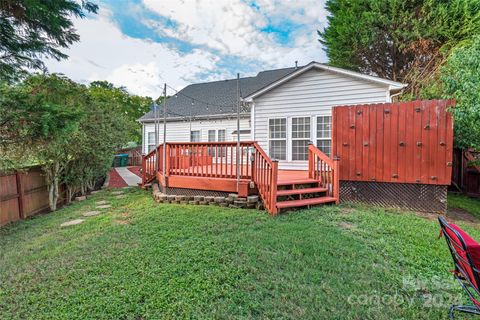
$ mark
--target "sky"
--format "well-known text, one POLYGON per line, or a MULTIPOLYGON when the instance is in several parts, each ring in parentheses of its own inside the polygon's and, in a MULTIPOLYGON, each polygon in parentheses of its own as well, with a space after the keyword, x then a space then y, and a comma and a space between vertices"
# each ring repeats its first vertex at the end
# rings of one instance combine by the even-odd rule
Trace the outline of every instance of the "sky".
POLYGON ((235 78, 238 72, 242 77, 253 76, 262 70, 294 66, 296 60, 301 66, 311 61, 326 62, 327 58, 318 39, 317 30, 321 30, 326 26, 327 16, 323 0, 283 0, 259 0, 255 1, 243 0, 93 0, 100 8, 98 14, 89 14, 83 19, 74 19, 75 27, 81 40, 64 51, 70 58, 62 61, 48 60, 47 65, 50 72, 62 73, 76 81, 86 83, 96 80, 106 80, 118 86, 125 86, 130 93, 156 98, 161 94, 164 82, 178 90, 189 84, 235 78))

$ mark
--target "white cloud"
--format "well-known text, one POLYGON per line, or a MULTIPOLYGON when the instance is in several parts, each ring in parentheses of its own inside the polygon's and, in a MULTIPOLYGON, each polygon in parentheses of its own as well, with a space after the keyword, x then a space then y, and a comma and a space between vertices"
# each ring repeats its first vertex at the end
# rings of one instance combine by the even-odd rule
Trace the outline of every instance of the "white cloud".
MULTIPOLYGON (((156 97, 161 93, 164 81, 175 87, 180 88, 199 79, 196 75, 213 71, 220 58, 207 51, 196 49, 189 53, 184 55, 164 44, 127 37, 109 20, 108 12, 102 12, 99 16, 93 19, 75 20, 75 26, 82 39, 65 52, 71 57, 67 60, 58 62, 53 60, 46 62, 50 72, 62 72, 76 81, 87 82, 95 80, 107 80, 119 86, 125 86, 132 93, 156 97)), ((215 71, 211 77, 215 77, 215 71)))
MULTIPOLYGON (((143 0, 145 6, 159 14, 173 21, 178 25, 174 28, 167 28, 163 25, 157 25, 158 32, 190 43, 207 46, 224 54, 239 56, 249 59, 259 60, 268 67, 292 65, 294 60, 298 60, 302 63, 306 63, 312 60, 325 61, 325 56, 317 39, 317 29, 323 27, 326 23, 326 12, 324 8, 324 1, 313 0, 295 1, 286 1, 264 0, 257 1, 258 10, 242 0, 230 0, 226 1, 206 0, 163 1, 151 0, 143 0), (302 28, 303 40, 295 39, 295 43, 280 45, 272 35, 261 31, 261 29, 269 24, 269 20, 276 24, 280 24, 288 20, 306 26, 302 28)), ((149 21, 150 26, 156 26, 155 22, 149 21)))
MULTIPOLYGON (((117 85, 126 87, 132 93, 156 97, 161 94, 164 82, 179 89, 190 83, 232 78, 237 71, 246 74, 242 67, 234 65, 221 68, 220 63, 228 56, 230 61, 252 62, 246 67, 259 66, 265 69, 279 67, 292 66, 296 59, 302 65, 312 60, 327 61, 317 38, 316 30, 325 24, 326 18, 323 2, 314 0, 294 1, 258 0, 259 10, 248 5, 242 0, 192 0, 172 1, 143 0, 146 7, 178 24, 175 29, 160 25, 159 21, 141 20, 137 22, 149 25, 163 35, 187 42, 197 47, 185 55, 168 44, 129 37, 122 33, 114 22, 112 13, 103 8, 97 16, 85 19, 75 19, 75 26, 82 39, 65 52, 71 57, 61 62, 50 60, 46 63, 51 72, 62 72, 76 81, 87 82, 95 80, 107 80, 117 85), (260 31, 271 22, 277 24, 287 19, 303 26, 292 35, 293 43, 282 44, 271 34, 260 31)), ((132 4, 132 14, 141 15, 139 8, 132 4)))

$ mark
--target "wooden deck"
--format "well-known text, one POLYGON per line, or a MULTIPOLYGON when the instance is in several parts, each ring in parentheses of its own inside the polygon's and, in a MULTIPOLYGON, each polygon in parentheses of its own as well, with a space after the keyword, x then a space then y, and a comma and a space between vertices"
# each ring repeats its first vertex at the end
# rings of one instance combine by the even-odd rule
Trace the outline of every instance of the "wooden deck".
POLYGON ((279 170, 277 161, 271 160, 256 142, 242 142, 238 150, 235 142, 214 142, 210 143, 167 143, 165 151, 163 145, 159 145, 156 150, 145 156, 143 160, 143 184, 156 179, 163 188, 178 188, 236 193, 242 198, 256 193, 260 196, 267 210, 272 214, 276 214, 282 209, 334 202, 338 202, 338 161, 333 161, 311 144, 309 148, 308 170, 279 170))

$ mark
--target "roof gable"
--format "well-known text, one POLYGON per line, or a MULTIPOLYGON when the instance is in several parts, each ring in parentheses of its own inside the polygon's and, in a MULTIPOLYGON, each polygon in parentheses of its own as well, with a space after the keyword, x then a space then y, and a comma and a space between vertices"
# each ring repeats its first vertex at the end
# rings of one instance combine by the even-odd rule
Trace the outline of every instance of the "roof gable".
POLYGON ((314 68, 344 75, 363 80, 372 82, 383 85, 388 86, 390 91, 395 90, 400 90, 408 85, 402 83, 389 80, 377 77, 366 75, 348 70, 329 66, 316 62, 312 62, 307 65, 292 72, 277 80, 273 82, 269 85, 243 98, 247 101, 251 101, 255 98, 275 88, 276 88, 290 80, 295 78, 314 68))

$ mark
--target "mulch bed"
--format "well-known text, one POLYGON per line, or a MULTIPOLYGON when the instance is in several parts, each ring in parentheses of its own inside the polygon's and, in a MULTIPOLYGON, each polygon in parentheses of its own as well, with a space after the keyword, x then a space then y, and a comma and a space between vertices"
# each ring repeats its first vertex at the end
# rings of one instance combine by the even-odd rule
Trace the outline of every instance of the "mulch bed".
POLYGON ((142 177, 141 173, 140 172, 140 168, 142 167, 138 166, 134 166, 132 167, 128 167, 127 169, 136 175, 140 177, 142 177))
POLYGON ((108 188, 119 188, 128 186, 127 184, 114 168, 112 168, 109 173, 109 175, 110 179, 108 184, 108 188))

